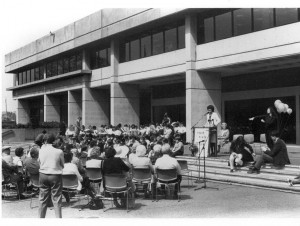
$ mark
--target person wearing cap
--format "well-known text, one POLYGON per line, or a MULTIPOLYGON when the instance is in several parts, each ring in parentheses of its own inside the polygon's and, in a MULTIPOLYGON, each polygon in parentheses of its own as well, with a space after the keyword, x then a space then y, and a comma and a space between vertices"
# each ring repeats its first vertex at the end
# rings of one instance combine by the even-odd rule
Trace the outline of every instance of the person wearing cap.
POLYGON ((161 153, 162 151, 163 156, 157 159, 154 167, 155 172, 158 169, 176 169, 177 173, 177 177, 176 181, 180 182, 179 183, 178 186, 175 186, 174 194, 174 198, 177 198, 177 194, 179 188, 180 190, 181 177, 182 179, 181 172, 181 168, 178 162, 175 158, 171 157, 170 156, 171 152, 170 145, 168 144, 163 144, 161 153))
POLYGON ((64 166, 64 155, 62 150, 52 147, 55 140, 54 134, 47 134, 44 136, 44 140, 45 144, 41 148, 39 152, 39 160, 40 164, 39 177, 40 188, 39 201, 39 218, 45 218, 47 210, 47 206, 51 199, 54 206, 55 214, 56 218, 62 218, 62 212, 61 208, 62 198, 62 174, 64 166))
POLYGON ((11 150, 11 146, 3 146, 2 149, 2 160, 4 160, 8 165, 12 166, 13 164, 13 159, 11 155, 10 154, 11 150))

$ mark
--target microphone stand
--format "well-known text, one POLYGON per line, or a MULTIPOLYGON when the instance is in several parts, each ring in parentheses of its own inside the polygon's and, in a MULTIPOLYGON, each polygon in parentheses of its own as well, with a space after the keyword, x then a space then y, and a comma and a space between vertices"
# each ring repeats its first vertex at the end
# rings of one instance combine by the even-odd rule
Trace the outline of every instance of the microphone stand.
MULTIPOLYGON (((198 177, 195 181, 195 183, 203 183, 206 181, 202 180, 201 181, 200 171, 201 173, 201 169, 200 162, 201 164, 200 159, 200 157, 202 153, 203 149, 205 152, 205 145, 207 141, 207 140, 206 138, 205 142, 204 142, 202 147, 200 151, 199 149, 198 164, 198 177)), ((200 150, 200 145, 201 141, 199 141, 199 148, 200 150)), ((205 154, 204 155, 205 157, 205 154)))
MULTIPOLYGON (((203 157, 204 163, 204 178, 203 176, 204 185, 201 187, 193 189, 196 191, 197 190, 203 189, 201 188, 207 189, 205 188, 219 190, 219 188, 211 187, 207 187, 206 182, 206 163, 205 159, 206 161, 205 152, 204 154, 204 159, 203 157)), ((205 144, 209 138, 210 141, 210 133, 206 140, 203 146, 201 151, 202 153, 202 150, 205 150, 205 144)), ((201 153, 200 153, 199 158, 199 170, 200 168, 200 157, 201 153)), ((210 143, 208 148, 209 150, 210 148, 210 143)), ((199 176, 200 174, 200 169, 199 171, 199 176)))

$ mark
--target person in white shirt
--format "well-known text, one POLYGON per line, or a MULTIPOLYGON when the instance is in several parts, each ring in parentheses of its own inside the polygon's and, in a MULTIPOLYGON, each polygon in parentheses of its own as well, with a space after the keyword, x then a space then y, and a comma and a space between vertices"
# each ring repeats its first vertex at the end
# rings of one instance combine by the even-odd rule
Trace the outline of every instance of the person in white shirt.
POLYGON ((179 197, 177 193, 180 188, 181 178, 182 178, 181 173, 181 168, 178 162, 175 158, 171 157, 170 156, 171 152, 170 145, 168 144, 164 144, 161 151, 163 155, 163 156, 157 159, 154 167, 155 173, 157 169, 176 169, 177 173, 177 178, 178 179, 174 180, 179 182, 179 188, 177 185, 175 188, 174 194, 174 198, 175 198, 179 197))
POLYGON ((118 157, 122 159, 126 159, 128 154, 130 150, 128 149, 130 148, 125 145, 125 139, 123 138, 121 138, 119 146, 116 149, 115 147, 116 153, 115 157, 118 157))
POLYGON ((210 130, 210 150, 211 154, 217 155, 217 128, 216 128, 221 121, 217 113, 214 112, 214 106, 211 105, 207 106, 207 112, 206 117, 207 115, 207 121, 204 127, 215 128, 210 130))
POLYGON ((90 160, 86 161, 86 168, 101 168, 101 166, 102 160, 98 159, 100 158, 100 150, 99 148, 95 148, 91 151, 90 156, 90 160))
POLYGON ((52 202, 54 206, 55 214, 57 218, 62 218, 61 204, 62 202, 62 174, 64 166, 64 158, 63 151, 59 149, 52 147, 55 140, 54 134, 46 134, 44 137, 45 144, 41 148, 39 152, 39 157, 38 161, 40 162, 39 177, 40 186, 39 201, 39 218, 45 218, 48 204, 52 196, 52 202))
POLYGON ((19 167, 22 167, 23 165, 22 159, 21 158, 24 154, 24 149, 21 147, 19 147, 15 149, 15 155, 17 155, 13 157, 13 165, 15 165, 19 167))

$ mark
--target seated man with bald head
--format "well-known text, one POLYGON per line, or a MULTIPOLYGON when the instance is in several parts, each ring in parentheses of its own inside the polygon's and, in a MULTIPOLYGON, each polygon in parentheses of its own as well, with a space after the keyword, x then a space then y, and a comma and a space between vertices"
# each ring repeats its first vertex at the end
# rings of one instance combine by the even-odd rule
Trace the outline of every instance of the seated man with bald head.
POLYGON ((171 157, 170 156, 171 152, 170 145, 168 144, 164 144, 161 151, 163 156, 157 159, 155 165, 154 169, 176 169, 177 173, 177 178, 174 182, 178 181, 179 183, 179 187, 177 186, 175 186, 174 194, 174 198, 177 198, 178 196, 177 191, 178 193, 178 189, 180 189, 181 177, 182 179, 181 172, 181 168, 178 162, 175 158, 171 157))

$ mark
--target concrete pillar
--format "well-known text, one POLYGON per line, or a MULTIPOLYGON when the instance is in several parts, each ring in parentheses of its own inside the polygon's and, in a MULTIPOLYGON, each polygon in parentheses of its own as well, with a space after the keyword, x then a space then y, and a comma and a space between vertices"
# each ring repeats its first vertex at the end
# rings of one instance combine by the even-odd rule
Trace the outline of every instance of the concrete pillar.
POLYGON ((78 117, 82 115, 82 94, 81 90, 79 91, 68 91, 68 126, 75 123, 78 117))
POLYGON ((296 144, 299 145, 300 145, 300 96, 298 95, 296 95, 296 105, 295 109, 296 117, 296 144))
POLYGON ((90 61, 90 55, 87 50, 83 50, 82 53, 82 70, 89 70, 91 69, 90 64, 91 66, 90 61))
POLYGON ((98 126, 104 124, 109 124, 110 99, 109 93, 109 89, 92 89, 88 87, 84 87, 83 89, 82 87, 82 124, 86 126, 92 125, 98 126))
POLYGON ((17 84, 18 78, 18 74, 14 73, 13 76, 13 86, 16 86, 17 84))
POLYGON ((185 30, 186 52, 186 117, 187 137, 187 141, 190 142, 192 141, 192 132, 191 128, 197 123, 196 126, 200 127, 205 124, 206 118, 204 115, 207 111, 207 106, 211 104, 215 106, 215 111, 221 116, 221 78, 220 74, 213 73, 201 72, 196 71, 195 66, 196 57, 197 37, 197 19, 195 15, 187 15, 185 21, 185 30))
POLYGON ((127 124, 134 124, 138 125, 139 123, 139 87, 138 85, 126 84, 113 83, 112 82, 110 91, 111 111, 111 124, 113 125, 117 125, 118 123, 127 124))
POLYGON ((16 121, 18 123, 25 124, 30 122, 30 111, 29 107, 28 100, 19 99, 17 100, 17 104, 16 121))
POLYGON ((53 121, 60 122, 60 101, 59 97, 53 96, 54 95, 49 95, 45 94, 44 97, 44 120, 50 122, 48 121, 53 121))

